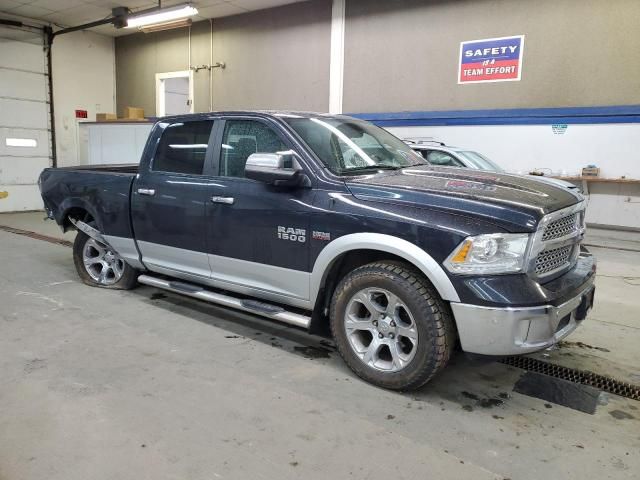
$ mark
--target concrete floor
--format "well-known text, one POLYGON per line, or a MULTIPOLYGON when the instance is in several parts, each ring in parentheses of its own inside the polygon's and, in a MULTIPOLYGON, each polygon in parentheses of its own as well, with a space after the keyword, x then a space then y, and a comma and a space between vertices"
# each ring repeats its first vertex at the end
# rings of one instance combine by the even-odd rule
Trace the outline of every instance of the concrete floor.
MULTIPOLYGON (((640 403, 610 395, 594 416, 511 392, 522 370, 495 363, 475 363, 458 354, 450 367, 421 391, 404 394, 377 389, 353 377, 327 341, 288 327, 145 287, 124 293, 88 287, 78 282, 68 248, 0 230, 0 480, 43 479, 158 479, 345 478, 566 479, 638 478, 640 468, 640 403), (501 399, 503 404, 483 407, 485 398, 501 399)), ((559 349, 544 353, 555 362, 606 373, 640 384, 640 295, 640 253, 595 247, 600 264, 596 306, 589 319, 559 349)), ((33 230, 35 225, 24 214, 13 219, 12 227, 33 230)), ((7 225, 9 217, 0 214, 0 225, 7 225)))

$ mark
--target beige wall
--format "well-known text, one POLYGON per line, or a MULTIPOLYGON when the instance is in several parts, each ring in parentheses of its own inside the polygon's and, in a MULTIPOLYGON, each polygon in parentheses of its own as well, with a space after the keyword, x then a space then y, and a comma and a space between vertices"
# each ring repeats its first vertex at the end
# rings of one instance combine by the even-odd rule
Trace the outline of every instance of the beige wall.
MULTIPOLYGON (((234 109, 303 109, 324 111, 328 109, 331 0, 313 0, 308 2, 213 20, 213 62, 226 62, 226 69, 213 69, 213 110, 234 109)), ((117 106, 120 115, 126 105, 144 107, 146 115, 155 115, 155 73, 187 70, 189 65, 188 28, 150 34, 142 33, 116 38, 117 106)), ((191 28, 191 65, 209 64, 211 51, 210 23, 206 21, 194 24, 191 28)), ((208 111, 210 102, 209 73, 206 69, 194 73, 194 111, 208 111)))
POLYGON ((125 106, 133 106, 145 108, 145 115, 155 115, 155 73, 184 70, 188 70, 188 29, 177 29, 155 34, 146 34, 140 33, 117 38, 115 43, 116 59, 116 88, 117 112, 119 116, 123 116, 125 106))
POLYGON ((532 1, 496 0, 346 0, 344 112, 406 111, 465 109, 619 105, 640 104, 640 0, 538 0, 532 1), (465 85, 457 85, 457 66, 460 42, 470 40, 519 34, 525 35, 522 81, 465 85))
POLYGON ((75 118, 75 109, 88 110, 88 120, 94 121, 96 113, 113 112, 115 108, 115 81, 114 42, 113 38, 86 31, 78 31, 56 37, 52 49, 53 93, 55 112, 56 153, 58 166, 79 165, 79 120, 75 118))
MULTIPOLYGON (((640 104, 640 0, 346 0, 344 90, 343 111, 350 112, 444 110, 462 109, 591 106, 640 104), (460 41, 525 34, 522 81, 458 86, 456 79, 460 41)), ((213 71, 213 109, 255 108, 328 110, 331 0, 314 0, 267 10, 213 20, 213 62, 226 62, 227 69, 213 71)), ((125 105, 143 106, 147 115, 155 114, 155 73, 188 69, 188 29, 180 29, 154 34, 136 34, 116 38, 117 105, 120 115, 125 105)), ((192 65, 208 64, 210 55, 210 25, 207 21, 194 24, 191 30, 192 65)), ((209 72, 202 70, 195 74, 195 111, 209 110, 209 72)))

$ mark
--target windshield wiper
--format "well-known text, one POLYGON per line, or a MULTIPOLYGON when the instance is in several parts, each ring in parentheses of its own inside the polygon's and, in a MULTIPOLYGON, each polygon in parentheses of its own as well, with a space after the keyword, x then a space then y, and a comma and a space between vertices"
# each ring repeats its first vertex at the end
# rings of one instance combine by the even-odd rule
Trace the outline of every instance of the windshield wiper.
POLYGON ((404 168, 420 166, 423 166, 430 165, 429 163, 425 161, 426 162, 415 163, 408 165, 406 167, 402 167, 404 168))
POLYGON ((340 173, 360 172, 365 171, 390 170, 397 170, 406 167, 410 165, 405 166, 383 165, 370 165, 366 166, 355 167, 342 169, 341 168, 340 173))

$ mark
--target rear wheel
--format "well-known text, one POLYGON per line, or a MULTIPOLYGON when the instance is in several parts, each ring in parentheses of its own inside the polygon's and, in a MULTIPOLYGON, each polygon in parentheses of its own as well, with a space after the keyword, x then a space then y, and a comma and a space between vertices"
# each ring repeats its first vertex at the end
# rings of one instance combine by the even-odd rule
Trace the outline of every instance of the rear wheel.
POLYGON ((131 289, 136 285, 137 277, 137 271, 126 263, 118 254, 107 246, 86 235, 78 230, 73 248, 74 263, 79 276, 84 283, 93 286, 114 289, 131 289))
POLYGON ((331 302, 331 329, 340 354, 351 369, 360 377, 372 383, 385 388, 406 390, 418 388, 426 383, 448 362, 454 342, 454 326, 447 307, 427 280, 409 266, 392 262, 377 262, 357 268, 344 277, 337 287, 331 302))

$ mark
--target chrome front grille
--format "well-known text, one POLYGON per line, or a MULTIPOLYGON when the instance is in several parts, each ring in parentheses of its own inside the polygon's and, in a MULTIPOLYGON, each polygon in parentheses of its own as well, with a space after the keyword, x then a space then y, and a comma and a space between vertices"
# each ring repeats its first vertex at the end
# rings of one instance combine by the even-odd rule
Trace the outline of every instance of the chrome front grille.
POLYGON ((562 268, 570 263, 575 245, 568 245, 562 247, 546 250, 542 252, 536 257, 535 264, 535 273, 538 275, 544 275, 562 268))
POLYGON ((528 264, 528 270, 531 275, 541 279, 555 274, 559 274, 569 269, 577 260, 584 231, 584 202, 568 208, 548 214, 543 218, 533 239, 528 264))
POLYGON ((577 212, 550 222, 544 229, 542 237, 542 241, 547 241, 567 236, 576 231, 579 227, 578 221, 580 216, 578 212, 577 212))

